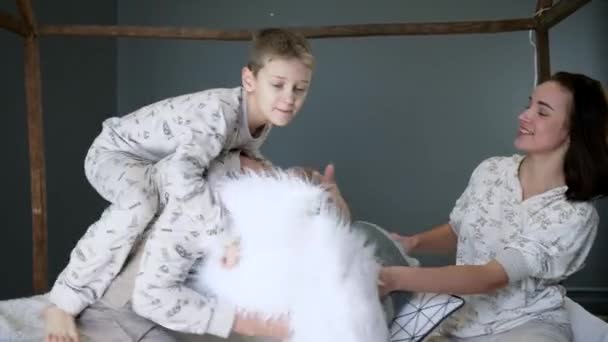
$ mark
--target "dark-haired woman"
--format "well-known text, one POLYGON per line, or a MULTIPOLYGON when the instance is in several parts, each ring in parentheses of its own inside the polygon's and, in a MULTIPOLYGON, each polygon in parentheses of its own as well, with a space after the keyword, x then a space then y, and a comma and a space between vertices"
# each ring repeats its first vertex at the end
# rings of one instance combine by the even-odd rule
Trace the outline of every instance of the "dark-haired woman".
POLYGON ((383 270, 380 278, 384 293, 399 290, 462 294, 467 304, 442 324, 439 340, 458 341, 548 341, 572 341, 572 333, 564 304, 565 290, 560 284, 564 279, 581 269, 595 238, 599 219, 591 200, 608 195, 608 105, 600 83, 584 75, 560 72, 536 87, 525 110, 519 116, 519 128, 514 145, 523 154, 506 157, 495 157, 485 160, 475 169, 464 192, 457 201, 447 223, 423 233, 411 236, 396 236, 409 251, 456 252, 456 265, 432 268, 388 267, 383 270))

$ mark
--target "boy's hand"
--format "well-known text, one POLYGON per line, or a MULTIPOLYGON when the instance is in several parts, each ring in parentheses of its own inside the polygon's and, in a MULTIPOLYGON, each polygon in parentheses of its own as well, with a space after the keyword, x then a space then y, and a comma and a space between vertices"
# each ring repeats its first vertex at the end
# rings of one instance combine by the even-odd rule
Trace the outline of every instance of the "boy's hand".
POLYGON ((226 268, 231 268, 233 267, 239 262, 240 258, 240 247, 238 242, 233 242, 226 247, 224 256, 222 259, 223 266, 226 268))
POLYGON ((78 334, 74 317, 66 312, 53 305, 45 309, 42 314, 45 325, 45 342, 79 342, 78 334))
POLYGON ((240 160, 241 168, 242 170, 249 169, 256 171, 261 171, 265 169, 266 168, 262 161, 252 158, 251 158, 243 154, 240 155, 240 160))
POLYGON ((287 318, 283 317, 277 318, 279 319, 266 320, 262 318, 257 314, 250 314, 247 313, 243 314, 237 314, 233 328, 234 331, 242 335, 249 336, 255 336, 276 338, 281 341, 285 340, 289 337, 290 331, 287 318))

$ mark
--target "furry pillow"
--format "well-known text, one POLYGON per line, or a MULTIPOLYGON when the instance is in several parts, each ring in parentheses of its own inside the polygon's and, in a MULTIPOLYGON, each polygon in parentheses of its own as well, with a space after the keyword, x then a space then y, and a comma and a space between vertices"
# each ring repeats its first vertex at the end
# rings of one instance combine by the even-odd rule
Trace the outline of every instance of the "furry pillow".
POLYGON ((228 301, 244 312, 259 312, 269 317, 289 313, 291 332, 290 342, 333 342, 338 341, 361 342, 380 342, 389 340, 388 324, 378 297, 377 281, 380 268, 375 256, 376 249, 363 232, 344 222, 330 204, 327 191, 296 176, 277 169, 263 174, 249 172, 222 180, 216 188, 228 213, 230 232, 240 239, 240 259, 233 268, 222 267, 223 247, 211 252, 200 265, 194 280, 193 289, 215 294, 219 300, 228 301))

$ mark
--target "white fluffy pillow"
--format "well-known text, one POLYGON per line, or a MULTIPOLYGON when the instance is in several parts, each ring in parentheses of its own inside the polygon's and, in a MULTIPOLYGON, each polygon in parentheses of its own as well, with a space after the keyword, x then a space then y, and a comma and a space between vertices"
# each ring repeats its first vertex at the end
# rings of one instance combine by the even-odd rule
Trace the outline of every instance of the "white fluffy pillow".
POLYGON ((228 178, 216 187, 229 215, 231 233, 239 237, 241 246, 239 263, 229 270, 221 266, 222 248, 218 249, 207 257, 198 270, 194 288, 200 291, 210 291, 223 301, 228 301, 243 311, 263 313, 270 317, 288 312, 292 331, 291 342, 333 342, 338 341, 361 342, 377 342, 388 341, 388 325, 378 298, 377 278, 380 267, 375 258, 374 244, 367 244, 365 235, 360 231, 351 229, 327 203, 327 193, 322 189, 286 172, 275 170, 262 174, 250 173, 228 178))

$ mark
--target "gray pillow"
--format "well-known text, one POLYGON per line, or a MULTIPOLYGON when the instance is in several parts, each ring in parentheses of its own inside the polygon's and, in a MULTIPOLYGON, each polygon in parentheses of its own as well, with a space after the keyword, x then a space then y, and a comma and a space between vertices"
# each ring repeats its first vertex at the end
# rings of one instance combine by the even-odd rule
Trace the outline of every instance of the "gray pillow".
MULTIPOLYGON (((376 256, 381 264, 385 266, 419 266, 419 261, 407 255, 401 244, 391 238, 389 233, 378 225, 364 221, 354 221, 352 224, 353 229, 360 230, 367 235, 369 243, 375 244, 376 248, 376 256)), ((396 313, 398 313, 408 301, 412 294, 411 292, 395 292, 390 295, 382 299, 388 321, 391 322, 396 313)))

